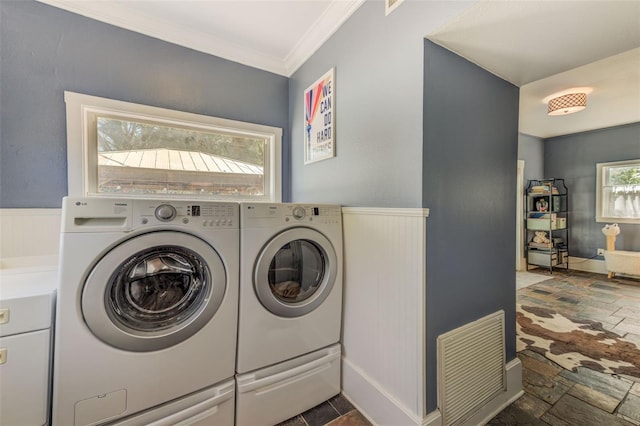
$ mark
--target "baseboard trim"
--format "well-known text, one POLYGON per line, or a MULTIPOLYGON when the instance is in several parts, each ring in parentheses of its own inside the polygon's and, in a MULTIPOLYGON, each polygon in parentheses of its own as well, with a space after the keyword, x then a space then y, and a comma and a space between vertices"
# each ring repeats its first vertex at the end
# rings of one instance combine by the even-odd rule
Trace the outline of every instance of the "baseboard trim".
MULTIPOLYGON (((407 425, 426 426, 422 419, 411 413, 404 407, 391 395, 383 389, 380 385, 357 366, 350 362, 347 358, 342 357, 342 391, 345 397, 366 417, 374 424, 385 425, 407 425)), ((428 424, 435 426, 440 424, 440 421, 436 423, 432 422, 428 424)))
POLYGON ((422 426, 441 426, 442 424, 442 418, 441 413, 439 409, 436 409, 436 410, 428 414, 424 419, 422 423, 422 426))
POLYGON ((569 269, 581 271, 594 273, 607 274, 606 266, 604 260, 593 259, 574 257, 569 256, 569 269))
MULTIPOLYGON (((438 409, 421 418, 411 413, 383 389, 363 371, 351 363, 347 358, 342 357, 342 393, 368 420, 377 425, 395 425, 438 426, 442 425, 442 416, 438 409)), ((464 426, 472 426, 480 424, 485 424, 505 408, 523 395, 522 384, 522 363, 516 358, 506 364, 507 390, 489 402, 464 423, 464 426)))

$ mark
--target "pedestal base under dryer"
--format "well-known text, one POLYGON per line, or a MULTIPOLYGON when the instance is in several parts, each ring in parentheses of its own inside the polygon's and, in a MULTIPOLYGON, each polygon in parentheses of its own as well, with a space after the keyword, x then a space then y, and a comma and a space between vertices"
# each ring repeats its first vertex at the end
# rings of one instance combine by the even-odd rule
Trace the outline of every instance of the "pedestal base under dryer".
POLYGON ((341 352, 340 343, 281 363, 245 374, 236 375, 236 426, 271 426, 303 412, 331 398, 340 392, 340 361, 341 352))

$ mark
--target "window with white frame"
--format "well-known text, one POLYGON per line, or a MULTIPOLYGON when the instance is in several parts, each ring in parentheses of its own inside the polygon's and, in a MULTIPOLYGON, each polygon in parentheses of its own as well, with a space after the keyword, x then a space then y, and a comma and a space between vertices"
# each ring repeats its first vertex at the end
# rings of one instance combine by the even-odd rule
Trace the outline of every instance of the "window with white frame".
POLYGON ((640 159, 603 163, 597 163, 596 222, 640 223, 640 159))
POLYGON ((157 198, 201 198, 227 200, 281 201, 281 148, 282 130, 277 128, 131 103, 70 92, 65 92, 67 119, 68 192, 70 196, 79 196, 157 198))

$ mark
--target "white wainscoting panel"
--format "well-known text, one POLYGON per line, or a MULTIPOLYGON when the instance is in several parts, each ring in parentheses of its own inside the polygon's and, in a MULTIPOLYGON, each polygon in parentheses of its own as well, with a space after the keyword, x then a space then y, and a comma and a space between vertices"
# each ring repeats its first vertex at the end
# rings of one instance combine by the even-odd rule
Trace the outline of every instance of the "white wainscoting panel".
POLYGON ((12 258, 36 256, 57 256, 59 249, 59 238, 61 222, 61 209, 0 209, 0 258, 12 258))
POLYGON ((426 418, 425 405, 425 288, 426 224, 428 209, 345 208, 343 214, 345 270, 343 312, 343 393, 378 424, 423 424, 426 418))

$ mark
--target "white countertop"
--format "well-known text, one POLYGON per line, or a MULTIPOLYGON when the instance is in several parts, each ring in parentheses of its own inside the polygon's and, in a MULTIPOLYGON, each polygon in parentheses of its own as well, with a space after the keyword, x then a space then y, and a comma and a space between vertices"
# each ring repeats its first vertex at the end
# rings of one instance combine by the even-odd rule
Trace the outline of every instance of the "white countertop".
POLYGON ((3 274, 8 274, 28 272, 35 270, 49 270, 52 268, 57 268, 58 262, 58 255, 48 255, 46 256, 34 256, 16 257, 0 258, 0 272, 3 274))
POLYGON ((0 299, 4 300, 33 295, 50 293, 57 288, 57 256, 27 256, 29 257, 11 258, 0 259, 0 299))

